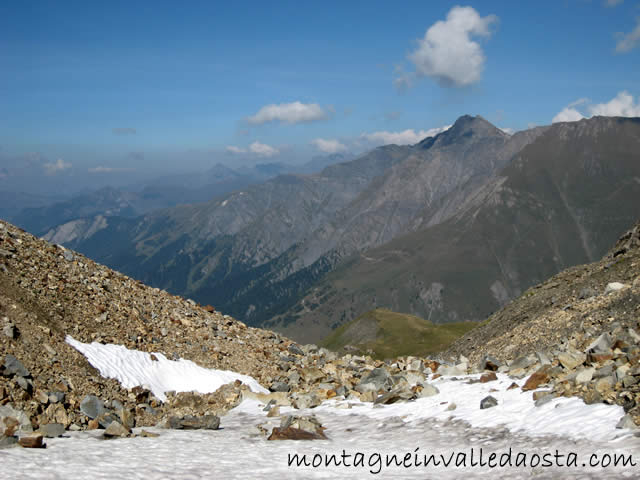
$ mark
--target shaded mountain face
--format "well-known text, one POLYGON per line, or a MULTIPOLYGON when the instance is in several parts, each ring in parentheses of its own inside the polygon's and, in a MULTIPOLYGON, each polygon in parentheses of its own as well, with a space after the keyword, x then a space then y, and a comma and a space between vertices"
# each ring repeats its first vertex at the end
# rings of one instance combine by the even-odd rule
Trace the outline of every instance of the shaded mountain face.
MULTIPOLYGON (((372 180, 407 155, 407 147, 388 146, 379 148, 351 162, 333 165, 314 175, 282 175, 263 183, 249 187, 201 205, 185 206, 154 212, 138 219, 108 218, 97 228, 92 224, 83 225, 92 228, 91 236, 75 234, 74 240, 66 243, 109 265, 116 266, 130 275, 155 285, 188 295, 198 300, 212 302, 225 307, 234 304, 233 310, 244 314, 257 308, 237 301, 240 296, 259 281, 273 281, 276 268, 285 278, 292 270, 286 251, 328 221, 338 211, 354 199, 372 180)), ((44 237, 53 240, 65 229, 75 230, 68 224, 57 227, 44 237)))
POLYGON ((601 259, 593 263, 577 266, 563 271, 544 282, 533 286, 516 299, 497 312, 471 332, 453 343, 442 355, 446 358, 457 358, 462 354, 474 361, 478 361, 489 352, 503 360, 552 349, 567 339, 575 339, 576 334, 596 338, 606 330, 617 330, 618 334, 638 329, 640 310, 640 222, 622 236, 611 250, 601 259), (616 282, 619 290, 611 289, 610 284, 616 282))
MULTIPOLYGON (((81 226, 92 229, 91 235, 74 234, 77 240, 66 244, 106 264, 153 285, 189 296, 201 302, 214 303, 223 310, 253 324, 259 324, 294 307, 301 296, 351 253, 377 246, 416 228, 416 214, 432 220, 436 212, 441 212, 439 222, 454 214, 456 209, 450 201, 443 209, 442 199, 455 191, 463 198, 479 185, 483 185, 524 146, 545 130, 539 129, 509 136, 482 118, 465 116, 460 118, 450 130, 413 146, 387 146, 376 149, 354 160, 333 165, 314 175, 284 175, 198 206, 180 207, 153 213, 134 221, 111 218, 96 227, 95 222, 81 226)), ((53 240, 63 227, 76 231, 67 224, 46 236, 53 240)))
MULTIPOLYGON (((435 225, 423 219, 415 223, 427 227, 397 238, 382 246, 351 257, 318 284, 293 308, 270 325, 277 325, 295 338, 307 339, 316 338, 335 326, 377 306, 384 306, 396 311, 414 314, 437 323, 483 319, 529 287, 570 266, 590 261, 602 256, 619 235, 638 219, 640 200, 640 119, 598 117, 578 122, 554 124, 521 150, 494 178, 460 202, 453 216, 435 225)), ((445 196, 440 205, 446 205, 449 199, 445 196)), ((450 195, 458 198, 460 193, 454 191, 450 195)))

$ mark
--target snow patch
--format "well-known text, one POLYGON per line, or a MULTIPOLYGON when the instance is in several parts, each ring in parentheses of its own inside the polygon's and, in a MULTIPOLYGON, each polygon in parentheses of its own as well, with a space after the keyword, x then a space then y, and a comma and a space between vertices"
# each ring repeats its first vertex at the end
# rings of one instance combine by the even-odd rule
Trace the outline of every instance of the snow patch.
MULTIPOLYGON (((387 405, 383 408, 367 403, 355 409, 336 409, 336 405, 345 401, 331 400, 314 411, 330 410, 334 413, 345 415, 359 414, 382 420, 391 417, 400 417, 407 423, 413 423, 425 419, 432 419, 445 421, 452 417, 469 423, 472 427, 485 428, 503 427, 514 433, 537 437, 550 435, 575 439, 588 438, 592 441, 605 442, 629 438, 633 433, 626 429, 616 429, 616 424, 624 414, 623 408, 616 405, 607 405, 603 403, 587 405, 580 398, 574 397, 569 398, 563 397, 556 398, 536 408, 531 391, 525 393, 519 388, 506 389, 515 381, 505 374, 498 374, 498 380, 486 383, 470 383, 469 380, 478 379, 479 375, 471 375, 460 377, 442 377, 430 383, 439 389, 440 394, 410 402, 387 405), (487 409, 480 409, 480 401, 489 394, 498 400, 498 406, 487 409), (456 403, 456 407, 453 411, 446 408, 452 403, 456 403)), ((520 388, 526 379, 515 380, 520 388)))
POLYGON ((167 359, 163 354, 156 352, 152 353, 157 360, 152 360, 150 353, 129 349, 121 345, 93 343, 89 344, 80 342, 67 335, 66 342, 84 355, 92 366, 96 368, 104 378, 115 378, 126 388, 132 388, 136 386, 142 386, 151 390, 156 397, 162 401, 166 400, 165 393, 169 391, 182 392, 195 391, 201 393, 210 393, 214 392, 223 385, 239 380, 248 386, 252 391, 260 393, 269 393, 253 377, 229 371, 202 368, 191 361, 183 359, 175 361, 167 359))

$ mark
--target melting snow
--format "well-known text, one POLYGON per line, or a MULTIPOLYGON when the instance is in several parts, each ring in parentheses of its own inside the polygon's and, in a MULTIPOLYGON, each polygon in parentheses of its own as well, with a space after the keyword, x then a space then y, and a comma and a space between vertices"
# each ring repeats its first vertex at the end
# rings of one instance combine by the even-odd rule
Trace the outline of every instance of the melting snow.
POLYGON ((253 392, 268 393, 256 380, 249 376, 227 371, 208 369, 199 366, 191 361, 183 359, 176 361, 169 360, 162 353, 153 353, 157 360, 153 360, 150 353, 134 350, 130 350, 121 345, 93 343, 85 344, 67 336, 66 342, 86 356, 90 364, 98 370, 104 378, 115 378, 126 388, 131 388, 135 386, 143 386, 151 390, 156 397, 162 401, 166 400, 165 392, 171 391, 182 392, 194 391, 202 393, 209 393, 214 392, 222 385, 233 382, 237 379, 248 385, 253 392))
MULTIPOLYGON (((320 407, 303 412, 315 414, 326 428, 329 440, 309 442, 268 442, 256 429, 257 424, 278 425, 278 418, 267 418, 261 403, 248 399, 221 419, 221 430, 192 432, 152 429, 160 434, 159 438, 139 438, 100 441, 100 431, 68 433, 70 438, 48 439, 46 450, 13 449, 0 451, 3 473, 10 478, 73 478, 79 471, 88 478, 103 479, 120 477, 145 479, 238 478, 432 478, 447 479, 479 477, 497 479, 526 478, 592 478, 596 479, 635 478, 640 464, 640 439, 627 430, 614 429, 623 412, 619 406, 587 405, 575 398, 555 399, 540 407, 534 407, 531 393, 505 389, 513 380, 499 374, 499 380, 485 384, 468 382, 478 376, 442 377, 433 382, 441 392, 437 395, 412 402, 383 406, 338 400, 327 401, 320 407), (362 453, 369 462, 376 455, 420 455, 469 453, 472 448, 478 456, 481 447, 486 458, 493 452, 500 456, 512 449, 514 458, 517 452, 533 455, 576 453, 578 460, 576 467, 519 467, 491 468, 487 466, 439 467, 370 466, 350 467, 332 465, 314 468, 288 466, 289 455, 337 455, 362 453), (632 455, 637 467, 588 467, 590 454, 602 456, 617 454, 632 455), (498 406, 483 410, 479 408, 480 400, 490 393, 499 401, 498 406), (456 410, 446 410, 449 402, 456 402, 456 410)), ((157 363, 147 353, 131 351, 121 346, 80 343, 69 337, 67 341, 84 354, 103 375, 116 378, 125 386, 149 385, 157 396, 168 390, 212 391, 222 384, 239 378, 256 391, 266 391, 253 378, 232 373, 205 369, 185 360, 174 362, 156 353, 157 363)), ((281 409, 285 413, 295 410, 289 407, 281 409)))

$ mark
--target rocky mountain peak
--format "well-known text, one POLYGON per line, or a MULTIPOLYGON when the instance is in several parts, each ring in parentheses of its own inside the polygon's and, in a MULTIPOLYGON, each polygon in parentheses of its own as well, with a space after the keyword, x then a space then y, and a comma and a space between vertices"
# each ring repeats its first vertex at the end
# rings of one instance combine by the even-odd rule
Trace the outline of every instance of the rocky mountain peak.
POLYGON ((508 135, 481 116, 463 115, 457 119, 451 128, 433 137, 426 138, 417 145, 424 149, 430 148, 434 145, 439 146, 445 146, 458 143, 464 143, 470 140, 476 140, 483 137, 508 137, 508 135))
POLYGON ((458 118, 454 124, 450 129, 442 133, 447 133, 454 138, 476 135, 484 135, 488 136, 495 135, 503 136, 507 135, 480 115, 474 117, 469 115, 465 115, 458 118))

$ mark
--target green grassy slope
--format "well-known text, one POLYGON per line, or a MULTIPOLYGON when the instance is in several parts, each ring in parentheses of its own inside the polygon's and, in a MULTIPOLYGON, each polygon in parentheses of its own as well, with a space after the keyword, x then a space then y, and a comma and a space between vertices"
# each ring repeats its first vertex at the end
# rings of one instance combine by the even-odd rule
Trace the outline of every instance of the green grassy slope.
POLYGON ((347 346, 355 347, 356 351, 370 354, 374 357, 382 359, 408 355, 425 356, 443 350, 454 341, 478 325, 477 323, 467 322, 452 323, 441 325, 436 325, 428 321, 413 315, 398 313, 383 308, 379 308, 365 313, 357 318, 339 327, 323 341, 322 345, 329 349, 338 351, 343 350, 347 346))

